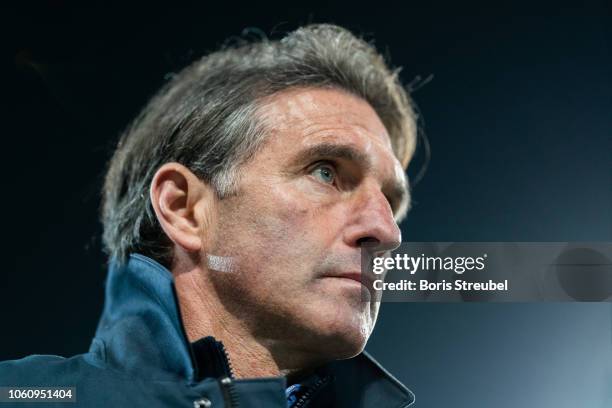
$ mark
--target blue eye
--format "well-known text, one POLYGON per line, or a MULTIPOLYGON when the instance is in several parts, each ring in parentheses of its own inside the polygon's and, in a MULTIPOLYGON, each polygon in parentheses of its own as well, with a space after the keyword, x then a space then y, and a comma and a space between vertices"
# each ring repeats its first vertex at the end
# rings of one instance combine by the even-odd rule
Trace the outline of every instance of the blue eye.
POLYGON ((311 174, 318 178, 323 182, 329 184, 333 184, 335 177, 335 172, 333 167, 328 165, 320 165, 313 170, 311 174))

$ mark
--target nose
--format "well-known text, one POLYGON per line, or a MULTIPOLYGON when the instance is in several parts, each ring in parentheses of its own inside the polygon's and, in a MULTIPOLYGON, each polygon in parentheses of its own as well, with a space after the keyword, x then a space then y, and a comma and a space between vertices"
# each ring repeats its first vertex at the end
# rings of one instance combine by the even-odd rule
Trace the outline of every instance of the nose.
POLYGON ((375 186, 366 189, 356 197, 351 208, 350 222, 347 226, 344 236, 345 241, 349 246, 357 248, 367 246, 371 251, 378 252, 385 252, 395 250, 401 243, 401 231, 395 221, 391 207, 383 193, 375 186))

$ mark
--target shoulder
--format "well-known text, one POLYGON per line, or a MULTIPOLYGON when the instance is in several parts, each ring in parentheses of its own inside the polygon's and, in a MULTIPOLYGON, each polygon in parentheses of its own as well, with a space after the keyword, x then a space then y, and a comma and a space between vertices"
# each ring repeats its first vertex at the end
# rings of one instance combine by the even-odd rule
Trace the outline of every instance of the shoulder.
MULTIPOLYGON (((106 369, 88 353, 66 358, 53 355, 32 355, 21 359, 0 362, 0 387, 31 388, 73 388, 75 397, 79 402, 73 406, 101 407, 144 406, 139 404, 151 389, 150 384, 145 384, 125 374, 106 369)), ((154 406, 154 401, 148 399, 148 406, 154 406)), ((52 403, 47 403, 51 406, 57 406, 52 403)), ((159 386, 159 382, 154 385, 159 386)))
POLYGON ((51 381, 55 383, 60 383, 64 381, 70 381, 90 365, 86 364, 83 354, 68 358, 54 355, 31 355, 20 359, 0 362, 0 386, 42 385, 51 381))

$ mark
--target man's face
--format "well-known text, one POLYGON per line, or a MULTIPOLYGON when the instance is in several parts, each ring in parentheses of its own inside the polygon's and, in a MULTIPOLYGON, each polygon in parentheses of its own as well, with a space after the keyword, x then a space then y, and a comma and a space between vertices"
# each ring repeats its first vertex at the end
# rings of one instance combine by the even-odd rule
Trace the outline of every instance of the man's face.
POLYGON ((342 91, 309 88, 286 91, 270 97, 260 110, 270 134, 263 146, 241 170, 240 186, 237 193, 218 202, 216 222, 207 239, 206 256, 229 257, 231 265, 230 271, 210 271, 212 281, 224 305, 244 322, 255 336, 271 344, 290 344, 293 348, 325 358, 349 358, 362 350, 375 324, 379 303, 362 301, 360 246, 365 242, 377 243, 382 251, 394 248, 401 242, 400 231, 394 219, 393 207, 399 207, 401 199, 407 199, 404 171, 393 153, 387 132, 374 110, 363 100, 342 91))

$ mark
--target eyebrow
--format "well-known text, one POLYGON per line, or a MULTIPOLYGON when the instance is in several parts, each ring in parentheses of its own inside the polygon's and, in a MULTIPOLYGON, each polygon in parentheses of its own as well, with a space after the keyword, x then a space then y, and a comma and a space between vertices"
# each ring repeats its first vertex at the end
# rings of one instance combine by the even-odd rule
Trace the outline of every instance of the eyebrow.
POLYGON ((359 163, 367 170, 371 170, 372 166, 371 160, 369 156, 349 145, 330 143, 321 143, 301 151, 297 156, 296 161, 301 162, 306 162, 322 158, 321 157, 343 159, 359 163))
MULTIPOLYGON (((333 143, 321 143, 308 148, 298 153, 295 160, 302 163, 327 158, 345 159, 345 160, 360 164, 366 172, 372 169, 373 165, 370 156, 349 145, 333 143)), ((399 180, 388 181, 383 184, 383 193, 389 197, 390 204, 396 203, 394 210, 394 217, 399 222, 406 214, 410 207, 410 196, 408 182, 406 178, 399 180)))

